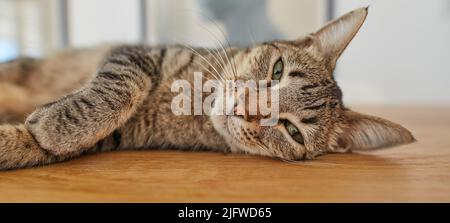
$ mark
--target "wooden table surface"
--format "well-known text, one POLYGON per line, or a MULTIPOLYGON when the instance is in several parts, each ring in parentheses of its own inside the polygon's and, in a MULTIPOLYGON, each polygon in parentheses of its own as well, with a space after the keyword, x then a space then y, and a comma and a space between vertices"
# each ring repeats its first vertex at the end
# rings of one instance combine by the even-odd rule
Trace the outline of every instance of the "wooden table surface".
POLYGON ((0 202, 433 202, 450 202, 450 107, 423 106, 385 107, 353 107, 363 111, 390 119, 402 124, 413 132, 418 141, 413 144, 369 153, 335 154, 323 156, 314 161, 300 162, 294 164, 266 158, 241 155, 201 152, 157 151, 124 151, 90 155, 64 163, 36 168, 0 172, 0 202))

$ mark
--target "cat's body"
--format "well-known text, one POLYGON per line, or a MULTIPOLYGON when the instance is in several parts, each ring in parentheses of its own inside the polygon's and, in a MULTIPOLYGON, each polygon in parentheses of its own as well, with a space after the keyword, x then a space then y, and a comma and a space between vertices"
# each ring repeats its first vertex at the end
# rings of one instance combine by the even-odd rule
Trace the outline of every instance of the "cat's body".
MULTIPOLYGON (((141 53, 153 56, 144 59, 156 64, 158 71, 152 79, 153 83, 143 86, 142 99, 136 100, 136 108, 132 108, 133 112, 118 125, 111 128, 114 132, 97 137, 85 145, 79 152, 103 150, 164 148, 179 149, 209 149, 223 151, 229 150, 223 139, 218 135, 207 116, 176 116, 171 110, 171 102, 176 93, 171 92, 172 81, 181 79, 192 81, 194 71, 199 71, 204 69, 196 63, 202 60, 199 56, 186 47, 180 46, 151 47, 143 46, 115 46, 81 50, 69 50, 42 60, 29 59, 25 58, 16 60, 3 65, 2 69, 9 72, 2 72, 2 90, 1 94, 4 99, 0 102, 3 109, 1 116, 3 123, 19 123, 25 121, 26 116, 38 107, 52 102, 79 89, 90 82, 95 76, 97 69, 113 51, 129 51, 137 56, 141 53)), ((78 107, 70 104, 48 121, 62 123, 58 134, 62 134, 66 125, 78 125, 82 122, 88 122, 82 116, 90 116, 93 111, 81 112, 78 107)), ((124 100, 133 101, 130 97, 121 95, 120 97, 114 96, 115 92, 101 92, 110 99, 105 107, 109 109, 114 109, 124 104, 124 100)), ((102 103, 100 98, 86 96, 76 102, 81 108, 96 107, 102 103)), ((105 77, 104 81, 112 85, 117 81, 115 77, 105 77)), ((209 56, 201 50, 195 50, 205 56, 209 56)), ((92 134, 99 129, 94 127, 88 127, 95 131, 88 134, 92 134)), ((70 156, 77 155, 78 152, 71 152, 70 156)), ((20 124, 13 127, 22 129, 20 124)), ((78 134, 71 131, 66 134, 78 134)), ((81 127, 78 131, 86 131, 81 127)), ((128 66, 134 66, 131 62, 128 66)))
POLYGON ((400 126, 382 119, 351 112, 342 105, 342 95, 332 76, 336 60, 356 33, 367 15, 367 9, 359 9, 345 16, 308 37, 293 41, 275 41, 259 44, 246 48, 232 48, 216 51, 179 46, 118 46, 66 52, 41 60, 23 59, 0 65, 0 121, 4 123, 0 128, 0 169, 5 169, 46 164, 64 160, 87 152, 122 149, 149 149, 153 148, 186 149, 204 149, 228 152, 243 152, 287 159, 309 159, 321 154, 356 149, 369 149, 410 142, 414 139, 407 130, 400 126), (206 79, 214 79, 219 75, 234 74, 236 79, 249 80, 263 80, 269 76, 278 60, 284 59, 283 77, 280 81, 280 118, 289 120, 289 134, 285 129, 286 123, 270 127, 259 126, 255 120, 234 116, 176 115, 171 111, 171 103, 176 93, 171 92, 171 85, 176 80, 186 80, 193 82, 193 72, 202 71, 206 79), (331 33, 336 35, 333 45, 327 46, 331 32, 336 32, 336 27, 344 29, 341 33, 331 33), (19 121, 26 124, 5 124, 19 121), (289 135, 297 137, 295 142, 289 135))

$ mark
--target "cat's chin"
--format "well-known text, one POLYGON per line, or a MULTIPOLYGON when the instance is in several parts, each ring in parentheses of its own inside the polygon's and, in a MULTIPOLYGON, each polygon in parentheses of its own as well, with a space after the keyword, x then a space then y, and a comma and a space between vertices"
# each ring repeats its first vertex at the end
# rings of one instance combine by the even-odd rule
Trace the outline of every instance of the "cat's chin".
POLYGON ((244 153, 256 155, 273 157, 273 155, 263 152, 266 151, 254 147, 236 137, 236 129, 242 128, 243 124, 244 125, 249 123, 239 116, 228 116, 225 115, 221 116, 211 116, 211 118, 213 125, 216 130, 225 140, 230 149, 231 152, 236 153, 244 153))
POLYGON ((230 144, 230 143, 235 144, 235 140, 233 136, 232 137, 232 133, 229 128, 229 124, 230 118, 234 117, 233 116, 221 115, 217 115, 215 116, 211 116, 211 118, 210 118, 216 131, 223 137, 224 137, 226 141, 230 144))

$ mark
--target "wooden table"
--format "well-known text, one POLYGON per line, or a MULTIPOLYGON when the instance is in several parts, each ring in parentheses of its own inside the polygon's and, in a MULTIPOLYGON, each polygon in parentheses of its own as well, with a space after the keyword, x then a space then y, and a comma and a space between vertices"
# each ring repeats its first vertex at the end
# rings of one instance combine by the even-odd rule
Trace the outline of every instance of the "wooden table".
POLYGON ((357 202, 450 202, 450 107, 422 106, 385 107, 354 107, 362 111, 392 119, 410 129, 419 141, 413 144, 369 153, 338 154, 322 156, 316 160, 293 164, 271 159, 251 156, 201 152, 155 151, 125 151, 90 155, 82 158, 59 164, 36 168, 0 172, 0 202, 357 202))

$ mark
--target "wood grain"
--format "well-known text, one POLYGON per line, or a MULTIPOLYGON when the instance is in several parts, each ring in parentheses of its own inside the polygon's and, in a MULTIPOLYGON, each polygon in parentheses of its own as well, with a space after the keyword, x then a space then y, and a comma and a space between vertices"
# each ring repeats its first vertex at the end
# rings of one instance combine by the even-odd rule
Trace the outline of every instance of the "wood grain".
POLYGON ((157 151, 124 151, 90 155, 64 163, 36 168, 0 172, 0 202, 433 202, 450 202, 450 107, 418 107, 404 106, 402 107, 356 107, 357 110, 391 119, 403 125, 412 131, 418 141, 414 144, 367 153, 335 154, 323 156, 314 161, 300 162, 294 164, 266 158, 241 155, 201 152, 157 151))

